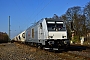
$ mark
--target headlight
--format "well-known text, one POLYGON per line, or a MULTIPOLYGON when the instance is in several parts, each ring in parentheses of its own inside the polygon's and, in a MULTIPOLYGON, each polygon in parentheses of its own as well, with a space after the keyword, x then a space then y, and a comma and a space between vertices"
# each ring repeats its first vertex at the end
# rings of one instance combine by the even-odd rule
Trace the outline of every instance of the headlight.
POLYGON ((53 36, 48 36, 48 38, 53 38, 53 36))
POLYGON ((67 36, 62 36, 62 38, 66 37, 67 36))

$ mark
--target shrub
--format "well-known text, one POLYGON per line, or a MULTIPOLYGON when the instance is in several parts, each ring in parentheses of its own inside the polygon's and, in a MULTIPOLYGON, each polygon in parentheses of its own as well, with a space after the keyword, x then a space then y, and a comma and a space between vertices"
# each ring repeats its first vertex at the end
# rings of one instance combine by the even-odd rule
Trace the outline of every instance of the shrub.
POLYGON ((70 40, 74 43, 79 42, 80 42, 80 40, 79 36, 74 36, 73 39, 70 40))

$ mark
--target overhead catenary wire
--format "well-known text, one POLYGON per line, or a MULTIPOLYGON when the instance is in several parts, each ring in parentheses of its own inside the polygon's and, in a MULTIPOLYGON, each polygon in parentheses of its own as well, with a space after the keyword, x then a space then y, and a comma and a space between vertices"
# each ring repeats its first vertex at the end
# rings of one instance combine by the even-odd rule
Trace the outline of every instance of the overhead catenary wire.
POLYGON ((36 18, 36 17, 39 13, 45 9, 45 7, 49 5, 49 3, 53 0, 50 0, 39 12, 35 15, 36 16, 32 18, 36 18))
MULTIPOLYGON (((22 0, 20 2, 22 6, 24 11, 25 11, 27 16, 29 15, 27 12, 26 8, 22 0)), ((13 1, 17 7, 19 11, 23 13, 21 9, 20 8, 20 7, 17 2, 18 1, 13 0, 13 1)), ((28 20, 28 18, 25 19, 28 20)), ((31 3, 32 3, 32 2, 31 1, 31 3)), ((26 26, 26 28, 27 28, 27 27, 26 26)))
POLYGON ((38 6, 33 12, 30 16, 30 18, 33 14, 34 16, 34 13, 41 7, 39 6, 43 4, 45 0, 43 2, 42 1, 40 5, 38 2, 38 6))
MULTIPOLYGON (((29 16, 28 12, 27 11, 27 7, 26 9, 25 5, 22 0, 21 1, 21 3, 25 12, 26 12, 26 15, 29 16)), ((25 19, 28 21, 26 26, 27 29, 28 27, 28 22, 29 22, 28 19, 28 18, 25 19)), ((31 3, 31 5, 32 5, 32 4, 31 3)))
POLYGON ((21 12, 21 10, 15 0, 12 1, 16 4, 16 5, 19 11, 21 12))
MULTIPOLYGON (((29 17, 25 20, 27 20, 29 22, 30 19, 27 19, 30 17, 33 17, 31 16, 34 15, 34 13, 40 8, 40 4, 41 6, 44 2, 43 0, 39 5, 39 1, 38 0, 38 5, 36 6, 39 6, 35 8, 37 9, 34 9, 30 15, 30 16, 29 16, 29 14, 27 12, 27 17, 28 15, 29 17)), ((23 6, 24 9, 25 7, 24 11, 26 8, 23 3, 22 0, 21 1, 21 2, 23 6)), ((30 4, 33 5, 33 4, 34 3, 30 4)))
MULTIPOLYGON (((36 18, 36 16, 40 14, 45 8, 46 7, 47 7, 52 0, 50 0, 38 13, 33 17, 31 18, 36 18)), ((40 7, 38 3, 38 7, 36 7, 36 8, 33 13, 32 13, 30 17, 33 15, 34 15, 35 11, 37 11, 37 9, 40 9, 38 8, 40 7)), ((22 10, 18 7, 18 6, 15 0, 13 0, 14 2, 17 6, 20 11, 22 10)), ((23 6, 23 8, 25 8, 26 10, 26 8, 23 3, 22 0, 21 1, 21 2, 23 6)), ((40 5, 43 4, 45 2, 43 1, 40 5)), ((28 13, 27 14, 28 16, 28 13)))
MULTIPOLYGON (((19 12, 20 11, 22 14, 23 12, 21 8, 20 10, 20 7, 17 2, 16 0, 13 0, 14 3, 17 7, 19 12)), ((20 25, 16 26, 20 28, 15 30, 16 31, 20 31, 17 33, 19 33, 23 32, 20 30, 21 26, 20 25)), ((25 7, 22 2, 22 0, 21 1, 23 8, 25 8, 25 7)), ((24 11, 25 11, 25 10, 24 9, 24 11)), ((27 28, 27 27, 26 26, 26 28, 27 28)))
MULTIPOLYGON (((49 6, 49 3, 53 0, 50 0, 39 12, 31 19, 36 18, 36 15, 37 17, 39 13, 44 10, 44 9, 48 4, 49 6)), ((38 11, 36 10, 40 7, 41 4, 37 6, 39 6, 39 7, 37 7, 34 12, 33 14, 32 13, 30 17, 36 12, 35 11, 38 11)), ((34 22, 30 23, 33 24, 37 21, 35 19, 34 22)), ((42 5, 44 2, 43 0, 42 5)))

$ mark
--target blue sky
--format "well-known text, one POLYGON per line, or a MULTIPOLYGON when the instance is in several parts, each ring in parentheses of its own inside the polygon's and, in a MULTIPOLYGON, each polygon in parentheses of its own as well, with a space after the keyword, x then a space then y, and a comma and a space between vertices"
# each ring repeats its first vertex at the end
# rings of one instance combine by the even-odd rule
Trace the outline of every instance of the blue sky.
POLYGON ((11 27, 10 25, 11 33, 11 38, 12 38, 29 27, 30 26, 35 22, 36 22, 41 19, 43 18, 50 17, 51 17, 55 14, 57 14, 59 16, 64 15, 68 8, 75 6, 79 6, 84 7, 90 0, 0 0, 0 32, 4 32, 8 33, 8 19, 9 15, 10 17, 11 22, 10 23, 11 27))

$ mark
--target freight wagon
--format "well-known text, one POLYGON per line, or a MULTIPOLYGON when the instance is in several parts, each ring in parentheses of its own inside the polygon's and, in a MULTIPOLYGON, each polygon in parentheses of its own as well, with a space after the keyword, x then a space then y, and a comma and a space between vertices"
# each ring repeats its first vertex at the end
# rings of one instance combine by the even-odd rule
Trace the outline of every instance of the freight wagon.
POLYGON ((11 42, 18 42, 25 43, 25 39, 26 41, 25 36, 25 32, 27 31, 23 31, 23 32, 14 37, 11 42))
POLYGON ((9 41, 9 37, 8 37, 7 33, 0 32, 0 43, 7 43, 9 41))

